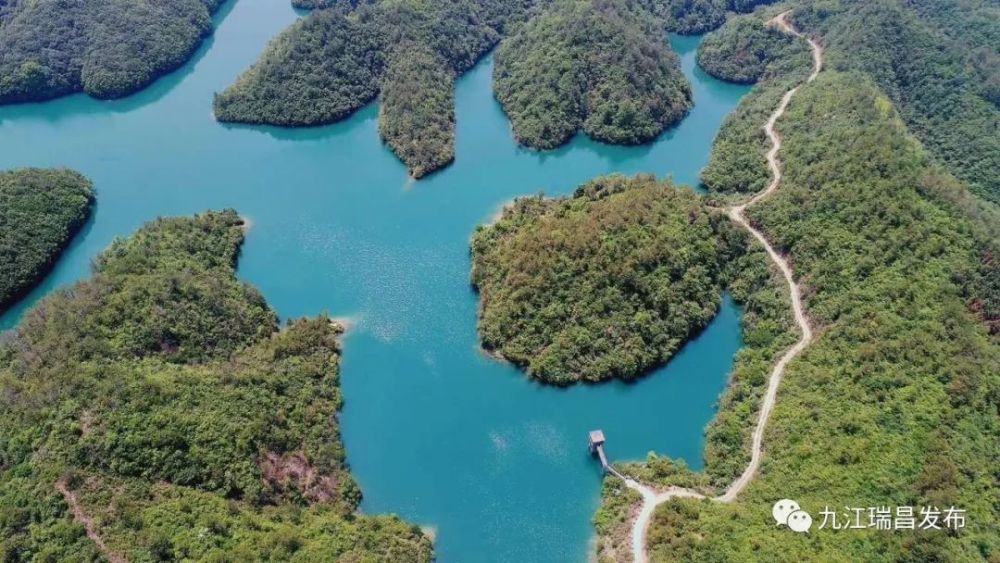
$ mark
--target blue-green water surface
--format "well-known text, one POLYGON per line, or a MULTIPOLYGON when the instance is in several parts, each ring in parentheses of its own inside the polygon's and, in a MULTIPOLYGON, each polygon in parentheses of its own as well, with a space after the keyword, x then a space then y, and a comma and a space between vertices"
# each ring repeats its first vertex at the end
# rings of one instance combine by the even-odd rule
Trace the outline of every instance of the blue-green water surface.
POLYGON ((513 368, 481 355, 476 340, 476 297, 469 285, 468 240, 475 226, 486 221, 510 198, 530 193, 566 194, 586 179, 609 172, 651 172, 694 184, 721 122, 747 90, 711 79, 693 65, 698 38, 671 37, 694 89, 696 106, 683 122, 649 146, 627 148, 598 145, 580 136, 563 149, 541 154, 518 148, 490 89, 492 63, 488 58, 457 82, 457 162, 447 170, 415 183, 378 138, 374 105, 333 126, 299 130, 222 126, 211 118, 211 98, 254 61, 267 41, 298 17, 285 0, 237 0, 217 15, 218 30, 188 65, 139 94, 121 101, 101 102, 79 95, 47 103, 0 108, 0 167, 69 166, 92 178, 99 193, 95 216, 41 287, 0 319, 0 328, 13 326, 26 308, 50 291, 88 276, 90 261, 117 236, 125 236, 156 216, 187 215, 211 208, 233 207, 253 221, 238 268, 240 277, 258 287, 283 318, 328 313, 355 318, 356 326, 346 338, 342 382, 347 402, 341 419, 350 464, 365 494, 364 512, 394 512, 411 521, 436 528, 439 561, 585 561, 593 534, 590 519, 599 502, 600 470, 586 451, 586 431, 603 427, 613 459, 637 459, 654 450, 700 467, 704 432, 740 344, 738 309, 727 298, 713 323, 666 366, 633 386, 617 383, 560 390, 534 384, 513 368))

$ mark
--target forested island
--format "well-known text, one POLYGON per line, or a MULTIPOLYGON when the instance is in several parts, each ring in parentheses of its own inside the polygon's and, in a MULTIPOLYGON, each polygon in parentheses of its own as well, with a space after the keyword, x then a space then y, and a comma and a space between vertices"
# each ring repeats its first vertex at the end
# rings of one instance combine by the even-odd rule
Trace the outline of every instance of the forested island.
POLYGON ((413 176, 418 178, 451 162, 454 157, 454 78, 474 65, 510 27, 526 17, 535 0, 444 0, 437 2, 406 0, 390 2, 336 2, 332 8, 317 10, 295 24, 270 43, 260 59, 231 86, 214 98, 215 115, 220 121, 296 126, 319 125, 341 120, 382 94, 379 133, 407 166, 413 176))
POLYGON ((10 171, 0 171, 0 291, 0 312, 39 283, 90 216, 94 205, 94 192, 91 182, 79 174, 70 170, 19 169, 10 171))
MULTIPOLYGON (((1000 384, 998 237, 996 208, 971 196, 955 161, 939 156, 935 143, 920 144, 909 128, 915 85, 898 106, 886 78, 860 69, 873 62, 864 37, 875 37, 883 24, 869 10, 904 11, 903 5, 881 0, 840 13, 850 2, 815 4, 817 12, 792 13, 799 26, 822 20, 831 34, 841 25, 828 18, 848 17, 855 41, 823 35, 832 62, 816 81, 801 87, 779 123, 784 176, 776 193, 746 211, 752 221, 793 264, 817 337, 786 370, 765 436, 766 458, 755 478, 734 504, 677 498, 658 506, 646 537, 651 561, 812 559, 818 554, 831 560, 992 561, 1000 557, 1000 516, 994 501, 1000 494, 995 472, 1000 421, 995 407, 1000 384), (817 516, 831 499, 847 499, 850 506, 896 505, 954 507, 966 510, 969 522, 961 531, 921 530, 917 533, 816 532, 817 516), (794 534, 773 525, 770 507, 778 498, 793 498, 814 515, 813 534, 794 534)), ((730 119, 718 138, 705 183, 719 196, 757 189, 756 166, 749 175, 724 173, 756 158, 764 178, 763 154, 768 146, 759 128, 789 87, 802 83, 810 63, 797 52, 776 53, 756 87, 730 119)), ((658 486, 679 485, 716 493, 735 475, 728 457, 712 456, 722 421, 758 408, 741 397, 762 391, 763 378, 743 390, 728 389, 710 431, 704 474, 694 474, 666 459, 622 468, 658 486)), ((601 559, 612 562, 622 555, 623 530, 638 496, 615 479, 606 479, 602 507, 596 518, 601 559)), ((736 41, 719 41, 737 48, 716 51, 719 68, 735 68, 748 52, 736 41)), ((909 65, 934 65, 948 49, 912 52, 909 65)), ((731 438, 744 437, 744 452, 751 427, 732 426, 731 438)), ((919 24, 915 15, 902 13, 901 24, 919 24)), ((762 47, 765 34, 752 34, 751 42, 762 47)), ((948 95, 965 92, 964 86, 952 85, 948 95)), ((941 75, 935 72, 924 84, 928 88, 941 75)))
POLYGON ((516 34, 503 42, 497 52, 494 73, 494 93, 510 118, 515 136, 519 143, 538 149, 549 149, 564 144, 581 129, 594 139, 616 144, 638 144, 652 140, 669 126, 681 119, 692 105, 691 87, 681 72, 678 59, 665 42, 663 22, 650 11, 629 0, 556 0, 516 34))
POLYGON ((0 103, 41 101, 81 91, 98 98, 117 98, 136 92, 187 61, 201 42, 212 30, 211 16, 222 0, 92 0, 76 2, 56 0, 3 0, 0 4, 0 103))
POLYGON ((339 386, 340 328, 325 317, 295 320, 279 331, 276 317, 255 289, 234 279, 234 269, 243 235, 241 219, 232 211, 150 222, 129 239, 118 240, 96 260, 92 277, 45 299, 26 315, 18 329, 0 345, 0 388, 5 399, 0 405, 0 554, 5 561, 52 560, 263 560, 428 562, 433 558, 431 542, 419 529, 394 517, 355 514, 361 494, 348 472, 336 416, 343 402, 339 386))
POLYGON ((573 197, 549 199, 540 196, 517 199, 495 224, 477 229, 472 240, 472 281, 481 297, 479 329, 483 347, 525 369, 530 376, 547 383, 565 385, 580 381, 594 382, 614 378, 632 380, 669 359, 689 337, 701 330, 715 315, 722 295, 723 269, 730 258, 732 238, 739 239, 724 216, 710 212, 693 192, 647 176, 608 176, 580 186, 573 197))

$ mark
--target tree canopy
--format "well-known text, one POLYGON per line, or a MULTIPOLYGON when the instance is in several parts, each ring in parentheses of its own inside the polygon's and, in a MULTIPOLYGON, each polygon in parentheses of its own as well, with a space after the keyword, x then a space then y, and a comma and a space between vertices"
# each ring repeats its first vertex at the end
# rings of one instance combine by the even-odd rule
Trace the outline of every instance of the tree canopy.
POLYGON ((426 45, 414 43, 402 43, 396 49, 402 53, 391 56, 382 85, 379 125, 379 132, 382 138, 407 165, 413 177, 419 178, 451 162, 454 158, 454 72, 440 57, 426 45))
POLYGON ((454 152, 453 77, 467 70, 498 42, 503 32, 524 18, 535 0, 401 0, 376 2, 337 2, 332 8, 316 10, 292 26, 270 43, 260 59, 231 86, 215 96, 215 116, 222 121, 298 126, 327 124, 343 119, 381 94, 380 132, 388 144, 417 178, 452 161, 454 152))
POLYGON ((723 268, 730 248, 722 235, 732 227, 720 214, 710 212, 693 192, 647 176, 633 177, 609 176, 582 185, 571 198, 548 199, 541 197, 519 198, 494 225, 477 228, 472 241, 472 280, 481 297, 479 329, 483 347, 525 368, 531 377, 558 385, 615 378, 634 379, 669 359, 689 337, 701 330, 716 313, 722 292, 723 268))
MULTIPOLYGON (((982 257, 996 254, 996 240, 980 217, 969 213, 966 188, 934 163, 917 141, 911 137, 889 98, 880 93, 867 76, 827 70, 814 82, 801 88, 778 124, 783 141, 784 180, 774 196, 747 210, 750 218, 790 260, 805 291, 806 309, 815 327, 816 339, 786 370, 765 436, 766 459, 750 487, 732 504, 679 500, 659 506, 647 535, 651 561, 783 559, 808 559, 820 554, 832 560, 994 560, 1000 553, 1000 514, 994 501, 1000 494, 995 474, 1000 423, 996 399, 1000 394, 1000 348, 974 305, 977 296, 995 289, 997 269, 982 257), (959 532, 919 530, 915 533, 816 530, 809 534, 792 534, 774 526, 769 507, 779 498, 793 498, 814 515, 832 503, 862 507, 882 505, 957 507, 967 510, 969 524, 959 532)), ((609 537, 621 522, 618 491, 609 484, 605 508, 598 517, 609 537)), ((755 410, 755 401, 724 401, 719 417, 755 410)), ((731 474, 724 459, 708 457, 707 476, 731 474)), ((664 471, 662 484, 692 477, 673 471, 664 471)), ((737 111, 753 110, 753 99, 737 111)), ((756 150, 749 139, 743 150, 756 150)))
POLYGON ((795 12, 795 20, 804 28, 825 38, 829 68, 860 71, 872 78, 895 104, 910 130, 950 172, 967 183, 974 192, 996 203, 1000 200, 1000 137, 997 133, 1000 115, 997 99, 997 85, 1000 81, 996 17, 1000 10, 995 3, 973 0, 965 2, 878 0, 840 0, 834 3, 817 2, 795 12), (982 22, 990 14, 994 16, 990 25, 982 22))
POLYGON ((760 192, 772 179, 764 157, 770 145, 762 126, 777 106, 785 92, 804 81, 812 70, 812 60, 810 50, 801 39, 786 47, 771 39, 771 32, 764 30, 765 20, 770 14, 758 14, 733 18, 723 27, 706 37, 699 51, 699 63, 706 65, 708 72, 715 73, 721 78, 753 77, 759 82, 742 101, 738 109, 726 117, 715 139, 708 163, 700 175, 701 183, 714 194, 746 194, 760 192), (755 53, 752 73, 744 70, 749 53, 755 53))
POLYGON ((94 193, 90 181, 79 174, 68 170, 21 169, 0 172, 0 277, 0 311, 35 286, 52 267, 59 256, 89 217, 94 203, 94 193))
POLYGON ((0 103, 39 101, 82 91, 98 98, 113 98, 125 96, 143 88, 159 77, 183 64, 212 29, 211 14, 218 6, 219 0, 88 0, 84 2, 67 2, 59 0, 15 0, 0 7, 0 103))
POLYGON ((117 241, 97 260, 92 278, 49 297, 28 313, 12 338, 0 346, 0 391, 6 399, 0 407, 0 555, 7 561, 94 559, 120 556, 128 560, 352 560, 430 562, 432 544, 420 530, 391 516, 354 515, 361 495, 348 470, 335 416, 343 403, 339 387, 340 329, 325 317, 292 321, 278 332, 276 318, 254 289, 234 279, 234 266, 242 239, 241 220, 232 210, 181 219, 162 219, 146 225, 132 237, 117 241), (97 534, 102 543, 88 541, 87 534, 97 534))
POLYGON ((666 31, 688 35, 705 33, 721 26, 726 20, 728 11, 740 13, 750 12, 758 6, 773 3, 775 0, 634 0, 639 4, 652 11, 663 20, 666 31))
POLYGON ((520 143, 536 148, 552 148, 567 142, 580 128, 597 140, 621 144, 637 144, 651 140, 686 114, 692 103, 690 87, 680 70, 678 59, 666 43, 662 29, 663 23, 650 12, 627 0, 556 0, 547 10, 527 23, 519 32, 502 43, 497 53, 494 75, 494 92, 511 120, 515 136, 520 143))
POLYGON ((697 62, 706 72, 720 79, 732 82, 751 84, 761 79, 771 63, 781 58, 807 54, 809 49, 804 42, 796 39, 791 35, 773 26, 766 26, 759 16, 735 16, 719 29, 708 34, 699 45, 697 55, 697 62))
MULTIPOLYGON (((980 196, 995 202, 1000 201, 1000 184, 995 170, 1000 169, 1000 137, 996 133, 1000 112, 994 93, 1000 73, 994 38, 996 26, 983 24, 998 9, 980 1, 922 0, 914 3, 897 0, 858 1, 854 0, 823 1, 809 0, 791 13, 798 27, 822 38, 828 68, 846 71, 860 71, 869 77, 890 97, 910 131, 924 143, 930 154, 980 196)), ((723 79, 753 81, 770 77, 787 81, 791 67, 809 69, 803 47, 790 46, 754 24, 763 21, 761 14, 733 19, 705 40, 699 50, 699 63, 709 72, 723 79), (761 75, 766 65, 774 63, 777 67, 761 75)), ((738 113, 728 119, 722 130, 712 160, 701 177, 707 187, 727 185, 734 191, 757 191, 767 174, 761 153, 740 154, 730 150, 732 138, 752 136, 764 139, 758 127, 746 127, 758 121, 758 112, 741 114, 750 118, 749 123, 741 123, 738 113)), ((766 111, 774 105, 754 92, 750 99, 760 99, 759 110, 766 111)))
MULTIPOLYGON (((969 188, 950 174, 974 179, 975 161, 942 158, 939 144, 918 142, 920 119, 948 120, 966 133, 966 149, 989 149, 990 134, 974 124, 984 116, 965 60, 938 35, 921 28, 920 20, 951 18, 956 29, 960 18, 984 10, 979 2, 816 2, 792 11, 797 27, 818 33, 829 57, 827 69, 815 82, 802 87, 779 122, 784 178, 777 193, 747 211, 751 219, 793 263, 818 338, 787 369, 765 437, 766 459, 750 487, 735 504, 676 500, 658 507, 648 533, 649 557, 655 561, 779 559, 883 560, 992 561, 1000 557, 1000 518, 994 501, 1000 494, 992 468, 999 463, 995 438, 1000 432, 996 397, 1000 396, 1000 287, 998 215, 994 207, 969 195, 969 188), (772 525, 769 508, 776 498, 794 498, 815 517, 834 498, 846 506, 955 506, 966 510, 974 524, 956 532, 920 530, 918 534, 816 530, 807 535, 788 534, 772 525), (933 112, 953 105, 979 109, 965 115, 933 112), (923 68, 924 75, 902 74, 913 66, 923 68), (932 16, 930 4, 951 6, 932 16), (895 13, 894 23, 879 20, 895 13)), ((752 29, 740 36, 748 20, 734 18, 704 44, 704 65, 737 69, 751 50, 766 54, 758 84, 723 125, 702 180, 716 194, 759 191, 770 178, 763 156, 769 145, 760 128, 787 90, 804 82, 811 64, 803 49, 780 50, 752 29)), ((718 493, 740 473, 749 458, 750 437, 766 378, 734 377, 707 432, 704 474, 692 474, 677 464, 656 458, 623 469, 652 483, 700 488, 710 495, 718 493)), ((599 556, 608 561, 627 548, 627 523, 636 495, 608 479, 597 517, 599 556)), ((750 338, 737 360, 734 376, 747 369, 760 343, 750 338)), ((752 16, 761 24, 768 15, 752 16)))

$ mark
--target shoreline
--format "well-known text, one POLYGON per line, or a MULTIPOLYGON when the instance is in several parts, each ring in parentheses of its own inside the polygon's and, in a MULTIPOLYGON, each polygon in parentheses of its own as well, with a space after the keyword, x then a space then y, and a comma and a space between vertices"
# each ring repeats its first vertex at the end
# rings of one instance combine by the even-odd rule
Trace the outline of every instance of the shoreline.
POLYGON ((245 236, 252 230, 256 223, 249 217, 245 215, 239 215, 239 219, 241 220, 241 224, 239 226, 244 236, 245 236))
POLYGON ((359 320, 357 316, 337 316, 329 318, 330 324, 339 330, 343 335, 359 326, 359 320))
POLYGON ((764 453, 763 436, 772 410, 777 401, 777 391, 787 364, 807 347, 813 341, 813 330, 802 303, 801 290, 794 278, 794 273, 786 258, 779 254, 761 232, 749 223, 744 214, 746 208, 773 194, 780 186, 783 176, 778 154, 782 147, 781 138, 774 127, 784 113, 792 98, 802 86, 813 81, 823 68, 823 49, 814 39, 802 35, 786 19, 792 10, 785 10, 764 24, 776 26, 795 37, 805 39, 813 52, 813 71, 804 83, 793 87, 784 94, 778 106, 770 115, 763 128, 772 146, 765 155, 772 177, 771 184, 745 202, 733 205, 725 210, 732 221, 750 233, 764 248, 773 264, 778 267, 787 286, 796 323, 800 331, 800 337, 796 343, 784 351, 771 370, 756 418, 754 430, 751 436, 751 454, 749 462, 739 476, 719 495, 710 497, 690 488, 671 486, 662 491, 612 470, 613 475, 623 480, 627 487, 639 493, 642 497, 639 513, 628 525, 630 529, 632 555, 635 563, 648 562, 647 532, 655 510, 662 504, 676 498, 706 499, 721 503, 731 503, 749 485, 761 464, 764 453))

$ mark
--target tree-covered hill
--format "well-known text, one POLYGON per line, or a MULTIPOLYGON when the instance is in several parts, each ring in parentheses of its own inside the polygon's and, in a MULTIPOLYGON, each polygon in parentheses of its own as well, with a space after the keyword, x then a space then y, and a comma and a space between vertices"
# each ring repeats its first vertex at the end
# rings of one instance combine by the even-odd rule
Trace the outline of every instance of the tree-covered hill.
POLYGON ((89 217, 94 203, 94 195, 91 183, 80 174, 67 170, 20 169, 0 172, 0 311, 35 286, 50 269, 62 252, 89 217))
POLYGON ((390 516, 362 516, 354 513, 361 496, 347 469, 335 415, 343 403, 339 387, 340 330, 325 317, 294 321, 278 332, 276 318, 257 292, 234 278, 234 266, 242 239, 241 220, 233 211, 151 222, 130 238, 118 241, 98 259, 92 278, 48 298, 27 314, 15 334, 0 346, 0 498, 0 556, 6 561, 55 560, 259 560, 427 562, 432 559, 430 541, 416 528, 390 516))
POLYGON ((698 47, 697 62, 706 72, 720 79, 732 82, 751 84, 760 80, 771 63, 779 59, 796 56, 808 56, 808 48, 804 42, 773 26, 765 26, 760 16, 737 16, 730 19, 726 25, 708 34, 698 47))
POLYGON ((74 1, 52 0, 7 0, 0 4, 0 103, 39 101, 82 91, 99 98, 113 98, 125 96, 143 88, 159 77, 183 64, 212 29, 211 14, 218 6, 219 0, 99 0, 74 1))
POLYGON ((465 71, 494 46, 508 27, 524 19, 535 0, 395 0, 376 2, 338 2, 331 8, 317 10, 291 27, 270 43, 260 59, 231 86, 215 97, 215 117, 223 121, 299 126, 324 124, 339 121, 383 93, 379 128, 385 141, 417 177, 448 164, 454 156, 453 77, 465 71))
POLYGON ((698 59, 707 71, 723 79, 745 78, 758 84, 742 100, 738 109, 725 119, 717 135, 707 164, 700 174, 701 183, 714 195, 731 194, 742 196, 763 190, 772 178, 766 164, 765 153, 771 147, 762 126, 779 103, 784 93, 807 79, 812 66, 811 52, 803 40, 796 41, 790 45, 776 40, 765 28, 765 21, 775 14, 766 10, 750 15, 732 18, 723 27, 707 36, 699 48, 698 59))
POLYGON ((727 12, 745 13, 753 10, 758 6, 772 3, 776 0, 634 0, 640 5, 652 11, 663 20, 666 31, 683 34, 700 34, 717 28, 725 22, 727 17, 727 12))
POLYGON ((1000 24, 1000 3, 990 0, 906 0, 905 5, 936 32, 947 38, 952 48, 964 54, 974 73, 974 86, 984 98, 988 99, 996 106, 1000 106, 1000 24))
POLYGON ((515 136, 520 143, 545 150, 564 144, 580 129, 599 141, 622 144, 637 144, 651 140, 684 115, 692 104, 690 87, 680 70, 678 60, 665 41, 661 20, 629 0, 556 0, 544 12, 527 23, 519 32, 502 43, 497 53, 494 75, 494 92, 511 120, 515 136))
POLYGON ((1000 81, 1000 58, 997 54, 997 20, 987 18, 1000 14, 996 2, 925 0, 839 0, 835 2, 809 2, 794 14, 796 22, 805 29, 824 38, 829 68, 860 71, 871 77, 895 104, 910 130, 951 173, 967 183, 975 193, 996 203, 1000 201, 1000 108, 997 104, 997 85, 1000 81))
MULTIPOLYGON (((993 561, 1000 556, 1000 487, 997 483, 1000 380, 1000 350, 972 302, 998 270, 982 257, 996 252, 996 240, 976 215, 970 215, 964 186, 937 166, 910 134, 891 103, 864 74, 828 71, 800 90, 777 125, 783 140, 784 180, 775 195, 747 211, 751 219, 790 259, 805 291, 806 309, 817 329, 815 341, 786 369, 764 440, 766 455, 757 477, 734 504, 676 499, 658 507, 647 536, 652 561, 729 560, 810 560, 818 555, 833 561, 993 561), (818 530, 820 511, 826 506, 958 507, 967 511, 966 527, 958 531, 818 530), (774 525, 770 506, 779 498, 793 498, 815 517, 811 534, 793 534, 774 525)), ((599 522, 621 523, 617 486, 610 483, 599 522)), ((706 471, 712 475, 719 460, 709 460, 706 471)), ((756 151, 755 141, 747 140, 742 150, 756 151)), ((752 100, 737 111, 754 110, 752 100)), ((663 471, 666 483, 678 477, 663 471)))
POLYGON ((607 176, 580 186, 572 198, 549 199, 536 197, 518 199, 494 225, 478 228, 472 239, 472 280, 481 297, 479 329, 483 347, 525 368, 531 377, 563 386, 578 381, 598 381, 613 378, 634 379, 670 358, 688 338, 702 329, 716 313, 722 292, 723 268, 731 248, 725 237, 732 227, 720 214, 710 212, 695 193, 646 176, 633 177, 607 176))
MULTIPOLYGON (((859 71, 870 77, 891 98, 911 132, 917 136, 935 158, 979 196, 1000 203, 1000 141, 1000 109, 993 98, 991 84, 998 79, 995 45, 988 43, 996 33, 980 22, 991 10, 979 0, 952 3, 946 0, 804 1, 792 13, 797 26, 823 39, 829 69, 859 71), (931 10, 926 4, 947 4, 952 9, 931 10)), ((778 80, 788 80, 792 58, 805 60, 804 51, 777 40, 772 32, 764 30, 762 14, 734 19, 705 39, 699 50, 699 62, 707 71, 727 80, 750 81, 771 76, 778 80), (763 68, 772 62, 780 66, 762 74, 763 68)), ((708 187, 726 184, 734 191, 759 191, 767 175, 761 153, 741 154, 727 149, 735 138, 753 136, 763 140, 758 124, 760 115, 775 105, 755 92, 749 98, 760 101, 758 112, 731 115, 724 125, 711 160, 701 178, 708 187), (739 115, 749 116, 749 122, 741 123, 739 115), (741 178, 736 184, 725 178, 741 178)))
POLYGON ((528 19, 534 31, 504 50, 513 56, 497 58, 516 68, 506 80, 498 80, 496 90, 518 128, 529 129, 544 121, 559 126, 554 133, 522 135, 526 144, 542 147, 558 145, 565 129, 575 131, 581 127, 597 138, 618 143, 638 143, 652 138, 688 110, 691 95, 662 34, 665 30, 697 34, 723 24, 727 10, 746 11, 769 0, 554 0, 292 0, 297 7, 316 9, 273 40, 256 63, 214 99, 215 115, 220 121, 287 126, 310 126, 338 122, 381 95, 380 136, 417 178, 449 164, 454 158, 454 79, 528 19), (529 98, 541 95, 547 106, 529 98))

